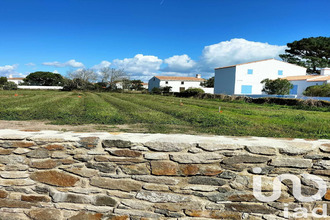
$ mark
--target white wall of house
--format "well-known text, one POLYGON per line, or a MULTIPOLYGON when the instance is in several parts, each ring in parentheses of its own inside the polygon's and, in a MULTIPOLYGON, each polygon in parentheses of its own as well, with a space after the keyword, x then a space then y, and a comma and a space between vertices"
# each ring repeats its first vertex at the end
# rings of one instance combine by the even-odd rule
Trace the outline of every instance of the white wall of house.
POLYGON ((321 71, 320 75, 328 75, 329 77, 330 73, 330 68, 322 68, 321 71))
POLYGON ((23 82, 23 79, 12 79, 8 78, 7 80, 10 82, 13 82, 18 85, 23 82))
POLYGON ((294 89, 290 91, 290 95, 295 95, 302 96, 304 91, 305 91, 307 87, 317 85, 322 85, 326 83, 326 81, 315 81, 297 80, 290 80, 290 82, 294 87, 294 89))
POLYGON ((236 66, 222 69, 216 69, 215 72, 214 91, 215 94, 225 94, 230 95, 234 94, 235 84, 235 80, 236 66))
POLYGON ((164 87, 168 86, 172 87, 171 90, 171 92, 180 92, 181 87, 184 91, 185 90, 189 88, 203 88, 200 85, 201 82, 199 81, 176 81, 170 80, 172 81, 160 81, 160 87, 164 87))
POLYGON ((215 72, 215 93, 217 94, 224 93, 229 95, 238 94, 236 95, 247 94, 262 94, 263 84, 260 84, 262 80, 267 78, 272 79, 283 78, 281 77, 291 76, 306 75, 306 68, 284 62, 273 59, 258 61, 244 64, 240 64, 233 67, 216 69, 215 72))
POLYGON ((160 87, 160 80, 158 78, 154 77, 153 77, 149 80, 148 85, 148 89, 150 93, 154 87, 155 89, 155 87, 158 88, 160 87))

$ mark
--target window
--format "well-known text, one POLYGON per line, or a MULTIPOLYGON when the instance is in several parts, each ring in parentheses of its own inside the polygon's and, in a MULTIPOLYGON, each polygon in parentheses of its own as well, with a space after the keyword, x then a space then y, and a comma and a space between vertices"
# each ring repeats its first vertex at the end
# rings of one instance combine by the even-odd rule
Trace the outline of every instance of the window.
POLYGON ((181 81, 181 85, 184 85, 184 81, 181 81))
POLYGON ((247 72, 247 74, 252 75, 253 73, 253 69, 248 69, 247 72))
POLYGON ((168 84, 168 81, 165 81, 165 84, 168 84))
POLYGON ((155 78, 153 78, 153 81, 155 81, 155 78))
POLYGON ((242 85, 241 88, 241 94, 252 94, 252 85, 242 85))
POLYGON ((298 87, 298 85, 293 85, 293 87, 290 91, 290 94, 293 95, 297 95, 298 87))
POLYGON ((278 70, 278 75, 283 75, 283 70, 278 70))

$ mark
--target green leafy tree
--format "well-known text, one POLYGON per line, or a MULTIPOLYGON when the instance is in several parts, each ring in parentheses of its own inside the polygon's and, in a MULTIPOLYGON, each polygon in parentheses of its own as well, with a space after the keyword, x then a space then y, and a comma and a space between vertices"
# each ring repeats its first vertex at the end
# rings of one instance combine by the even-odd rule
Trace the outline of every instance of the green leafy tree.
POLYGON ((311 37, 309 38, 304 38, 298 41, 296 41, 287 44, 288 48, 285 50, 286 54, 281 54, 280 56, 284 61, 302 66, 307 68, 307 73, 319 73, 319 68, 330 67, 330 37, 311 37))
POLYGON ((306 96, 310 96, 325 97, 330 97, 330 84, 324 84, 322 85, 318 85, 307 87, 303 94, 306 96))
POLYGON ((4 85, 7 81, 8 81, 6 77, 0 77, 0 86, 4 85))
POLYGON ((25 85, 45 86, 60 86, 62 85, 64 80, 62 76, 61 75, 56 73, 48 72, 37 71, 37 72, 30 73, 27 77, 23 80, 25 85))
POLYGON ((17 84, 13 82, 9 81, 9 82, 4 83, 3 88, 5 90, 17 90, 17 84))
POLYGON ((136 90, 138 91, 143 90, 143 82, 140 80, 131 80, 131 88, 132 90, 136 90))
POLYGON ((200 85, 204 87, 213 88, 214 86, 214 77, 213 77, 209 78, 209 79, 205 81, 200 83, 200 85))
POLYGON ((271 80, 267 78, 267 79, 262 80, 261 83, 264 84, 264 89, 263 87, 262 91, 270 95, 287 95, 290 93, 290 89, 294 88, 293 87, 293 85, 288 80, 279 78, 274 80, 271 80))

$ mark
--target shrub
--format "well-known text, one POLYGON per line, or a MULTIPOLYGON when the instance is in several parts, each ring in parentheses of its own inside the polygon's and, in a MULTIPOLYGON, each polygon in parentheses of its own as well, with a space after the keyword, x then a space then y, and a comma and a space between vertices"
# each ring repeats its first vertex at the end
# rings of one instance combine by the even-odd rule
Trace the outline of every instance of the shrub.
POLYGON ((306 96, 310 96, 325 97, 330 97, 330 84, 325 84, 323 85, 318 85, 307 87, 303 94, 306 96))
POLYGON ((161 94, 161 92, 162 92, 160 88, 156 87, 154 87, 151 91, 152 94, 161 94))
POLYGON ((205 93, 203 89, 199 88, 189 88, 179 93, 183 94, 184 97, 188 97, 197 96, 205 93))
POLYGON ((17 90, 17 84, 16 84, 13 82, 6 82, 5 84, 4 82, 3 89, 6 90, 17 90))
POLYGON ((271 80, 267 78, 267 79, 262 80, 261 83, 265 84, 263 89, 262 91, 270 95, 275 95, 273 94, 280 95, 287 95, 290 93, 290 89, 294 88, 293 87, 293 85, 288 80, 279 78, 274 80, 271 80))

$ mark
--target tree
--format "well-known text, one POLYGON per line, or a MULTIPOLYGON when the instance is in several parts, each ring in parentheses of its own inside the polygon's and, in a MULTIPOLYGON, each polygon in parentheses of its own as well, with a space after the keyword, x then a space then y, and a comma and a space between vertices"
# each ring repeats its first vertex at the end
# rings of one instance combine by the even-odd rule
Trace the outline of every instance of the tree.
POLYGON ((75 71, 68 72, 68 74, 69 78, 74 79, 79 79, 83 81, 91 83, 97 80, 97 76, 96 72, 92 69, 88 69, 82 68, 84 69, 79 69, 75 71))
POLYGON ((105 67, 100 70, 101 81, 103 82, 107 82, 109 83, 111 88, 115 88, 116 86, 115 87, 116 82, 121 81, 125 80, 123 79, 128 79, 128 77, 126 73, 123 69, 116 69, 108 67, 105 67))
POLYGON ((47 86, 58 86, 62 85, 64 79, 63 78, 60 74, 50 72, 46 72, 39 71, 31 73, 23 80, 25 85, 47 86))
POLYGON ((200 85, 204 87, 213 88, 214 86, 214 77, 213 77, 209 78, 209 79, 205 81, 200 83, 200 85))
POLYGON ((134 90, 138 91, 143 90, 143 82, 140 80, 131 80, 131 89, 134 90))
POLYGON ((6 77, 0 77, 0 86, 4 85, 7 81, 8 81, 6 77))
POLYGON ((293 87, 293 86, 288 80, 279 78, 274 80, 271 80, 267 78, 267 79, 262 80, 261 83, 265 84, 263 89, 261 90, 264 92, 270 95, 287 95, 290 93, 290 89, 294 88, 293 87))
POLYGON ((9 81, 9 82, 4 83, 3 88, 5 90, 17 90, 17 84, 13 82, 9 81))
POLYGON ((330 67, 330 37, 311 37, 309 38, 304 38, 298 41, 296 41, 287 44, 288 48, 285 50, 286 54, 281 54, 280 56, 284 61, 302 66, 307 68, 307 73, 320 73, 319 68, 330 67))
POLYGON ((310 96, 325 97, 330 97, 330 84, 325 84, 321 85, 316 85, 308 87, 306 89, 303 94, 306 96, 310 96))

